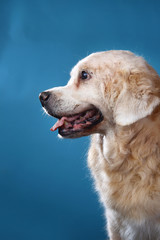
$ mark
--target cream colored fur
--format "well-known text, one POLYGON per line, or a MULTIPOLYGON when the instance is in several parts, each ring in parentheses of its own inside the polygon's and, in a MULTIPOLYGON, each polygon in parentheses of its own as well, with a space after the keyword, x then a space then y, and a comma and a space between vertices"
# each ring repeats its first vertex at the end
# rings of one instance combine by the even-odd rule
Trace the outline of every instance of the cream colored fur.
POLYGON ((78 63, 73 69, 71 73, 71 78, 66 87, 53 89, 51 91, 57 97, 58 101, 53 104, 54 111, 58 114, 74 114, 94 106, 100 110, 104 116, 104 120, 93 128, 82 134, 82 136, 92 134, 90 147, 88 155, 88 164, 95 181, 95 186, 106 211, 107 225, 110 240, 160 240, 160 106, 160 78, 154 69, 146 63, 144 59, 127 51, 109 51, 92 54, 78 63), (83 81, 79 79, 79 73, 83 70, 87 70, 91 75, 91 79, 83 81))

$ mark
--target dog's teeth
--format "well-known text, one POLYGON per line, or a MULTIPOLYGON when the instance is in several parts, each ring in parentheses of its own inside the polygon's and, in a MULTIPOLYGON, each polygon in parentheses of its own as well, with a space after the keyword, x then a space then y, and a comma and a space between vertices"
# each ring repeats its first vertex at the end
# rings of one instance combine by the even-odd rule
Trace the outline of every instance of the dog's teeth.
POLYGON ((64 126, 67 126, 68 124, 68 122, 66 121, 64 121, 64 126))
POLYGON ((87 120, 86 125, 91 125, 92 123, 88 121, 87 120))
POLYGON ((73 126, 72 125, 72 124, 66 121, 64 121, 64 128, 68 128, 67 129, 73 126))

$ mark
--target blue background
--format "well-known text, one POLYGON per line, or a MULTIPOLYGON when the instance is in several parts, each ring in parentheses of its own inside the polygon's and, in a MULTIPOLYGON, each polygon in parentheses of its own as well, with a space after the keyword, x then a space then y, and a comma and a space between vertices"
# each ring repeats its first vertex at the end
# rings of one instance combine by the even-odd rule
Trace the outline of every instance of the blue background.
POLYGON ((72 140, 59 140, 55 133, 50 132, 50 127, 55 123, 54 119, 43 114, 38 96, 41 91, 56 86, 65 85, 69 78, 70 69, 75 65, 78 60, 93 52, 114 49, 127 49, 144 56, 155 69, 160 73, 160 33, 159 29, 160 21, 160 1, 135 0, 131 1, 127 0, 84 0, 78 1, 66 0, 31 0, 0 0, 0 135, 0 239, 5 240, 36 240, 102 240, 106 238, 103 208, 98 201, 98 197, 94 190, 93 183, 86 162, 86 158, 89 141, 88 137, 72 140))

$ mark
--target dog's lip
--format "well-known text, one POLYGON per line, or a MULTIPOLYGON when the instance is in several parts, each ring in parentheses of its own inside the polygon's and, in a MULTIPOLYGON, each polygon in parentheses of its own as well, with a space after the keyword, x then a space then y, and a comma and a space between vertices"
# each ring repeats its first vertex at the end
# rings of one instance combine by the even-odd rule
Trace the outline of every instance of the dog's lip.
POLYGON ((59 129, 59 134, 62 136, 68 136, 76 133, 85 131, 85 129, 89 129, 103 120, 103 116, 100 110, 94 107, 94 108, 86 110, 86 111, 76 114, 67 116, 59 117, 59 119, 50 130, 53 131, 59 129))

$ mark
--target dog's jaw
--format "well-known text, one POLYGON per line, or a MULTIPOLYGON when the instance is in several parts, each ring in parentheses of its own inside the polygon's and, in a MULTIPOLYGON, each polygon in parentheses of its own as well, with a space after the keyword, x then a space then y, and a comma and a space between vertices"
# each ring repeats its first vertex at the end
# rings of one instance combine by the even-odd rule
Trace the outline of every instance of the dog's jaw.
POLYGON ((59 135, 60 135, 64 138, 76 138, 89 135, 92 133, 93 133, 93 129, 97 128, 97 125, 103 121, 103 116, 101 112, 97 109, 96 108, 92 108, 92 109, 85 111, 81 113, 70 116, 61 117, 51 129, 51 131, 54 131, 58 129, 59 135))

